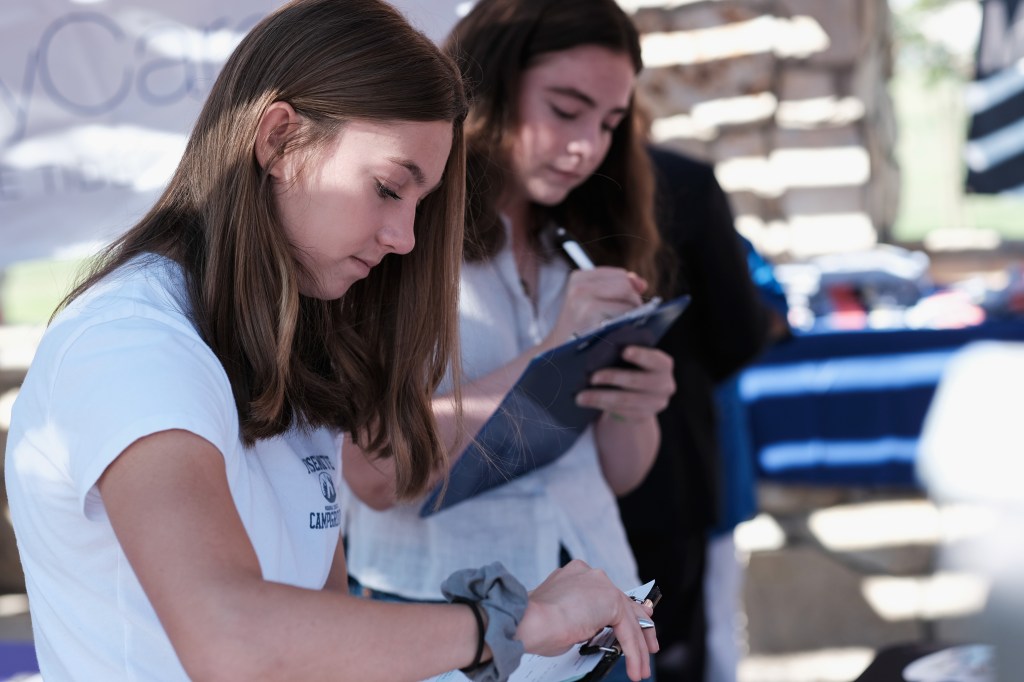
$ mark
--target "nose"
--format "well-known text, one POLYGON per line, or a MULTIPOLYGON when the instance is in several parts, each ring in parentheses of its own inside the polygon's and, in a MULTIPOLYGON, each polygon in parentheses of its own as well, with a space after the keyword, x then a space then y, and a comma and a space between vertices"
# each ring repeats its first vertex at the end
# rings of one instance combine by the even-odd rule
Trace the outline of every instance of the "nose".
POLYGON ((579 157, 583 161, 589 160, 598 152, 601 142, 601 126, 587 125, 579 128, 567 144, 567 150, 569 154, 579 157))
POLYGON ((591 156, 593 149, 593 145, 585 138, 577 138, 569 142, 567 149, 568 153, 573 156, 578 157, 582 160, 585 160, 591 156))
POLYGON ((390 252, 402 255, 409 253, 415 247, 415 213, 413 212, 407 215, 396 216, 378 231, 377 239, 380 244, 390 252))

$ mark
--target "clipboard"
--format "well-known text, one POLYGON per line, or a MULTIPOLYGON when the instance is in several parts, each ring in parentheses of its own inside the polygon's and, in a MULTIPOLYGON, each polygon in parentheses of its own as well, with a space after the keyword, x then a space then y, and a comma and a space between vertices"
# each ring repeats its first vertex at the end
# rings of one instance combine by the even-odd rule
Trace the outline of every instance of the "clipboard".
POLYGON ((589 378, 596 370, 621 363, 621 351, 628 345, 654 346, 689 306, 690 296, 684 295, 665 302, 656 299, 606 323, 594 330, 535 357, 450 471, 443 497, 443 482, 428 494, 419 512, 421 517, 429 516, 551 463, 567 451, 582 433, 600 414, 599 410, 578 406, 575 401, 576 394, 589 386, 589 378))

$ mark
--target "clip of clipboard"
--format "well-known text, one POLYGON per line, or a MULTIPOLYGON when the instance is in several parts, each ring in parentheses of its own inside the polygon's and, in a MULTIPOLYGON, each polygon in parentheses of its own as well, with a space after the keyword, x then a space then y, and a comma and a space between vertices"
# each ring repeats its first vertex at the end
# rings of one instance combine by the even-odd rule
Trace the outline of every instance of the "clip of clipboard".
POLYGON ((534 358, 499 406, 450 470, 446 489, 441 483, 428 495, 420 509, 420 517, 429 516, 498 486, 554 461, 568 450, 582 433, 601 413, 597 410, 576 405, 576 394, 589 386, 590 376, 599 369, 620 364, 622 350, 629 345, 654 346, 683 313, 691 299, 685 295, 625 314, 534 358))

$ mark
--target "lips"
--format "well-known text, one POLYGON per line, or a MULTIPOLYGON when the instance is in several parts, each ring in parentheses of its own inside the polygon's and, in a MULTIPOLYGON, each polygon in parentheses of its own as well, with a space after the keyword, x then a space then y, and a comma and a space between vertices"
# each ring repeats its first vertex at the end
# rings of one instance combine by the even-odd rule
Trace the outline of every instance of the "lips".
POLYGON ((548 170, 553 177, 559 182, 571 186, 576 186, 584 180, 585 175, 576 171, 570 171, 562 170, 554 166, 547 166, 548 170))
POLYGON ((364 267, 366 271, 366 274, 368 274, 370 270, 378 264, 379 260, 375 262, 369 261, 352 255, 352 259, 364 267))

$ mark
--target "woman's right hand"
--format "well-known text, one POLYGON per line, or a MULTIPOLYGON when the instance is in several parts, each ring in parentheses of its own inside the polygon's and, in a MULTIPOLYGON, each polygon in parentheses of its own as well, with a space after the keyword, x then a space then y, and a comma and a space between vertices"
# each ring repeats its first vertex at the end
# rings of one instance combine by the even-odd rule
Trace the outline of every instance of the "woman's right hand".
POLYGON ((636 602, 612 584, 603 571, 592 568, 582 561, 574 560, 554 572, 530 594, 527 609, 520 623, 517 633, 527 652, 550 656, 562 653, 572 646, 587 640, 606 626, 612 627, 627 662, 627 672, 631 680, 637 681, 651 676, 650 655, 658 651, 659 646, 654 628, 641 630, 638 619, 651 617, 653 609, 636 602))
POLYGON ((566 297, 555 325, 546 340, 552 346, 559 345, 578 335, 592 330, 605 321, 628 311, 642 304, 641 294, 647 289, 648 283, 636 274, 617 267, 602 266, 591 270, 577 270, 570 275, 566 297))

